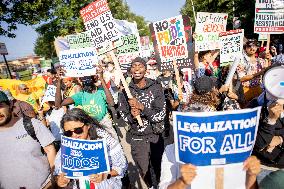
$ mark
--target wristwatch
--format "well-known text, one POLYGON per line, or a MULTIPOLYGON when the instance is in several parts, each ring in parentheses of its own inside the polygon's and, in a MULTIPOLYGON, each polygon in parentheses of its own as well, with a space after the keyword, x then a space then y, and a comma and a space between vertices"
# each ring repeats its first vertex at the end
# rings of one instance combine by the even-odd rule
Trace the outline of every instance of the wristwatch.
POLYGON ((110 179, 111 178, 111 174, 108 174, 107 177, 107 179, 110 179))

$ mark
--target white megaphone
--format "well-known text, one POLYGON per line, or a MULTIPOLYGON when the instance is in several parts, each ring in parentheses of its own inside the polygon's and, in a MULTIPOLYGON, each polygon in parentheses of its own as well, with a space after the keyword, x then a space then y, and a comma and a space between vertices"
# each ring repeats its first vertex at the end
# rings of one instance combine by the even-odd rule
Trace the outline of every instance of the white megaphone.
POLYGON ((265 88, 270 94, 279 99, 284 99, 284 66, 278 66, 270 69, 266 72, 263 78, 263 83, 265 88))

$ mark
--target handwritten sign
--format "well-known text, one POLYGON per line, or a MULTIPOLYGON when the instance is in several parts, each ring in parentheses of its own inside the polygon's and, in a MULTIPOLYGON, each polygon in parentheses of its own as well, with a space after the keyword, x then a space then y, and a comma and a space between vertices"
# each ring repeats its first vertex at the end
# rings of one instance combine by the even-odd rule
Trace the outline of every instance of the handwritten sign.
POLYGON ((89 30, 92 38, 92 42, 94 47, 98 47, 111 42, 119 38, 120 36, 117 28, 108 5, 107 0, 97 0, 80 10, 81 17, 83 18, 84 23, 86 30, 89 30))
POLYGON ((55 101, 56 87, 57 86, 52 85, 48 85, 43 97, 41 101, 41 105, 42 107, 43 103, 50 101, 55 101))
POLYGON ((66 37, 70 47, 70 49, 77 49, 81 48, 92 47, 92 39, 90 35, 90 33, 88 30, 87 32, 83 32, 78 34, 72 35, 67 35, 66 37))
POLYGON ((196 22, 196 26, 195 33, 196 31, 195 46, 195 51, 204 51, 209 50, 220 49, 221 48, 221 44, 219 38, 219 33, 221 32, 225 32, 226 30, 226 26, 227 22, 228 14, 222 13, 213 13, 201 12, 197 12, 196 22))
POLYGON ((97 72, 94 66, 98 64, 98 56, 97 56, 94 48, 83 48, 81 49, 74 49, 62 51, 60 51, 59 56, 60 65, 64 67, 66 71, 65 75, 68 77, 80 77, 93 75, 97 72))
MULTIPOLYGON (((185 58, 187 59, 181 59, 177 60, 177 65, 178 69, 188 68, 192 68, 190 69, 194 70, 194 65, 191 59, 189 58, 185 58)), ((160 68, 162 71, 167 70, 171 70, 175 69, 173 67, 173 62, 171 61, 167 62, 165 62, 161 64, 160 63, 160 68)))
POLYGON ((254 32, 256 33, 277 34, 279 34, 284 33, 284 11, 283 0, 275 0, 271 1, 261 0, 256 0, 255 9, 255 13, 254 32))
POLYGON ((175 140, 175 153, 178 162, 189 163, 199 166, 216 165, 220 165, 243 162, 249 157, 252 151, 256 137, 259 120, 260 108, 253 109, 248 109, 220 112, 173 112, 173 117, 175 140))
POLYGON ((116 54, 124 54, 138 52, 140 51, 139 34, 130 34, 132 35, 123 36, 121 37, 123 42, 123 45, 122 46, 117 48, 116 54))
POLYGON ((244 34, 244 30, 239 29, 237 30, 232 30, 225 32, 223 32, 219 34, 222 46, 220 53, 220 66, 224 66, 233 63, 235 59, 240 57, 242 56, 243 42, 244 34))
POLYGON ((61 162, 62 172, 66 173, 66 176, 70 178, 84 177, 92 174, 96 174, 100 173, 109 172, 110 169, 108 156, 107 153, 106 143, 104 139, 100 140, 84 140, 69 138, 62 135, 61 142, 61 162))
POLYGON ((153 23, 153 26, 156 37, 158 47, 160 55, 161 61, 162 62, 166 62, 171 61, 175 59, 181 59, 186 58, 188 57, 188 53, 185 34, 182 15, 178 16, 167 19, 153 23))

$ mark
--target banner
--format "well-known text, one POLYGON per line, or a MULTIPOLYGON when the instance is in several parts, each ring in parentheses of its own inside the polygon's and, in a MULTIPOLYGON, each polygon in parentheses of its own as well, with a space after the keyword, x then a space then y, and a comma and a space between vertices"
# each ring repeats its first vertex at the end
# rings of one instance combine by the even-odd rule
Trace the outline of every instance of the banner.
POLYGON ((278 34, 280 34, 284 33, 284 9, 283 0, 263 1, 265 0, 256 0, 255 9, 254 33, 278 34))
POLYGON ((94 66, 98 64, 98 57, 96 53, 94 48, 82 48, 80 49, 73 49, 64 51, 60 51, 59 56, 60 65, 63 66, 66 72, 65 75, 68 77, 77 77, 90 76, 95 74, 96 70, 94 66))
POLYGON ((261 109, 259 108, 238 110, 222 112, 173 112, 173 119, 175 139, 175 154, 178 162, 186 163, 190 163, 197 166, 220 165, 243 162, 249 157, 252 151, 256 137, 260 113, 261 109))
POLYGON ((108 5, 107 0, 98 0, 88 5, 82 9, 80 11, 81 16, 83 19, 86 30, 89 30, 92 38, 92 43, 94 47, 105 46, 103 45, 111 42, 117 39, 119 39, 120 35, 117 28, 108 5))
POLYGON ((43 97, 42 98, 40 105, 42 108, 42 105, 46 102, 51 101, 55 101, 56 87, 57 86, 52 85, 48 85, 43 97))
POLYGON ((67 35, 66 38, 70 47, 70 49, 76 49, 83 48, 92 47, 92 39, 90 35, 90 31, 86 31, 88 32, 84 32, 77 34, 71 35, 67 35))
POLYGON ((85 177, 94 174, 102 173, 110 171, 109 159, 108 159, 106 143, 105 139, 97 140, 87 140, 75 139, 62 136, 61 141, 61 164, 62 172, 66 173, 66 177, 70 178, 85 177))
POLYGON ((187 58, 188 56, 188 52, 187 48, 185 32, 184 28, 183 19, 181 15, 178 16, 174 17, 173 17, 160 21, 153 23, 154 33, 155 31, 156 40, 161 60, 161 62, 166 62, 171 61, 175 59, 180 59, 187 58))
POLYGON ((225 32, 227 23, 228 14, 224 13, 213 13, 201 12, 197 12, 196 24, 195 33, 196 31, 195 44, 195 51, 202 51, 219 49, 221 48, 221 44, 219 38, 219 33, 221 32, 225 32))
POLYGON ((34 79, 26 81, 17 80, 13 79, 0 79, 0 89, 7 90, 7 89, 12 93, 13 97, 16 97, 18 95, 19 91, 18 86, 21 84, 25 84, 28 86, 29 90, 29 92, 37 94, 35 95, 38 96, 42 96, 44 93, 46 81, 40 76, 39 76, 34 79))
POLYGON ((244 30, 239 29, 237 30, 232 30, 225 32, 220 33, 219 35, 222 47, 220 51, 220 66, 225 66, 229 64, 231 64, 236 60, 234 59, 240 58, 242 57, 243 43, 244 34, 244 30))

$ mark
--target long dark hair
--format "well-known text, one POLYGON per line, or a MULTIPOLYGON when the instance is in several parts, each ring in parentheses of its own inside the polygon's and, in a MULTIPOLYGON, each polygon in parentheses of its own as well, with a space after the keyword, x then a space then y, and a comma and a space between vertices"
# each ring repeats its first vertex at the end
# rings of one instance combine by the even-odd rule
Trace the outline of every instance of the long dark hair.
POLYGON ((96 129, 97 128, 103 129, 103 128, 98 121, 93 118, 87 114, 84 110, 77 108, 73 108, 72 110, 68 110, 64 116, 63 117, 60 123, 61 125, 61 127, 64 131, 64 123, 70 121, 78 121, 90 126, 90 130, 89 128, 88 134, 91 140, 94 140, 99 138, 97 134, 96 129))

